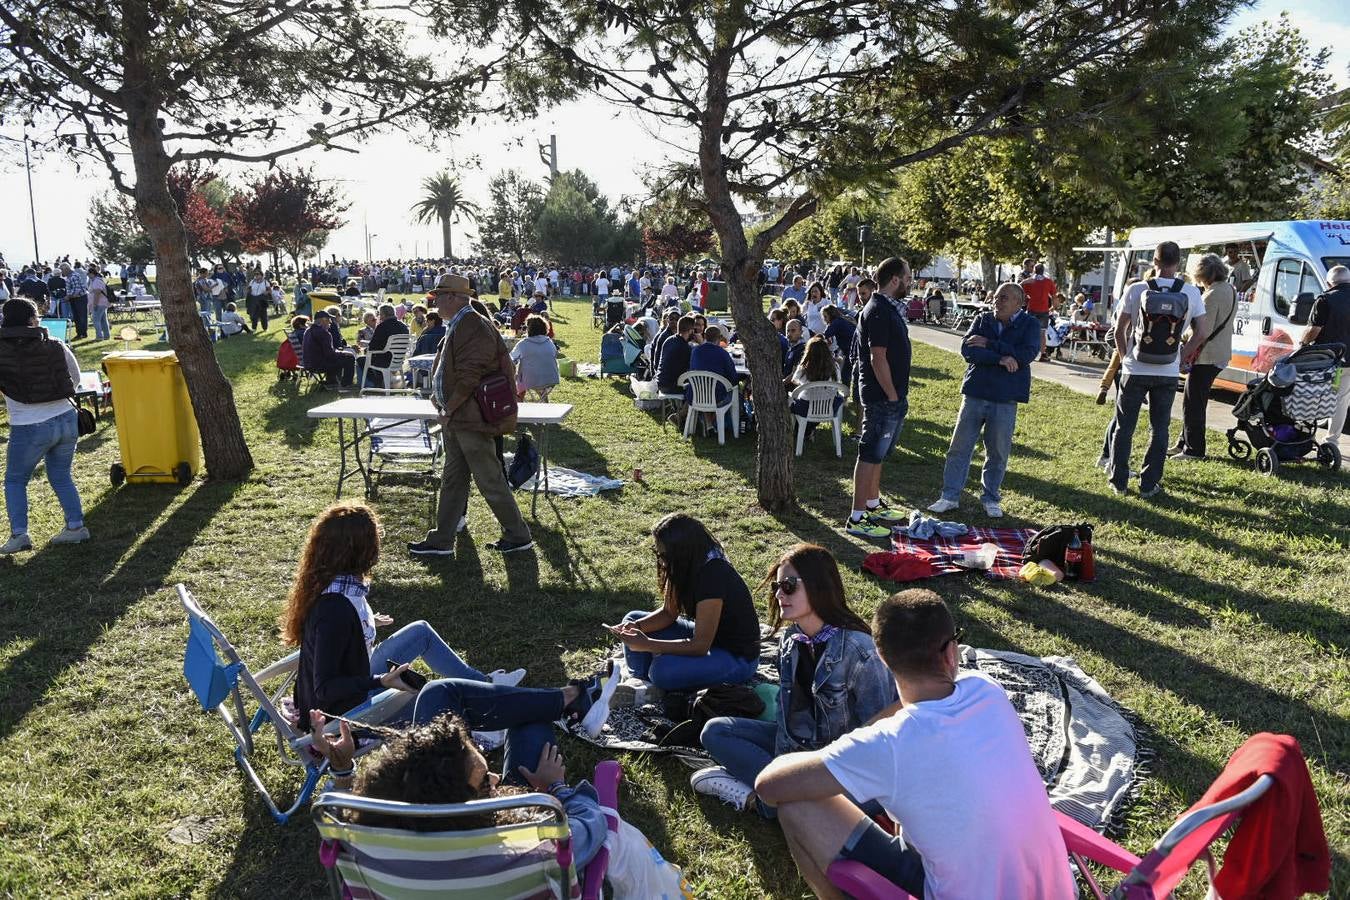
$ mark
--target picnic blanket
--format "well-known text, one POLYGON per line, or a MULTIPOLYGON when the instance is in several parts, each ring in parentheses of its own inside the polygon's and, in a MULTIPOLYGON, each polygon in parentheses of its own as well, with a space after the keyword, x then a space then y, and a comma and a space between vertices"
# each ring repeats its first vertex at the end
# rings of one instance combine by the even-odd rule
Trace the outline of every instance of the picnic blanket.
POLYGON ((1036 533, 1034 529, 971 527, 964 534, 954 537, 943 537, 938 533, 927 539, 912 538, 903 530, 895 530, 892 536, 893 552, 869 554, 865 563, 866 570, 885 577, 885 572, 915 570, 923 572, 925 563, 932 568, 932 575, 944 575, 970 571, 953 561, 962 558, 963 552, 977 550, 983 543, 991 543, 998 548, 994 564, 986 573, 991 578, 1015 579, 1022 564, 1022 554, 1027 541, 1036 533), (898 556, 917 562, 915 567, 899 565, 902 561, 898 556))
MULTIPOLYGON (((602 476, 593 475, 568 468, 549 465, 547 469, 548 492, 564 497, 593 497, 603 491, 621 489, 624 485, 623 481, 602 476)), ((540 477, 539 472, 521 485, 517 490, 524 491, 533 491, 536 479, 540 477)), ((505 468, 509 469, 514 459, 514 453, 505 453, 503 456, 505 468)))
MULTIPOLYGON (((1136 797, 1153 753, 1146 747, 1146 734, 1135 715, 1110 698, 1103 688, 1068 657, 1040 657, 961 646, 961 667, 987 674, 1005 689, 1024 726, 1032 755, 1042 775, 1053 807, 1087 826, 1106 833, 1120 832, 1129 806, 1136 797)), ((669 754, 695 769, 714 764, 709 756, 699 749, 660 746, 642 737, 655 724, 663 722, 655 705, 637 709, 614 709, 600 737, 592 740, 577 728, 570 733, 606 749, 669 754)), ((777 683, 777 640, 768 635, 761 642, 759 678, 777 683)))

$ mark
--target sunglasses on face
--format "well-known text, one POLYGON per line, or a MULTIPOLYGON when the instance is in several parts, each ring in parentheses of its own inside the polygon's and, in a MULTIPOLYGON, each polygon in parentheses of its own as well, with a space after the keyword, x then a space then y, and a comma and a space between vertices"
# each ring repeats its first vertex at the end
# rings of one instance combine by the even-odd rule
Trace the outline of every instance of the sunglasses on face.
POLYGON ((938 649, 939 653, 943 652, 949 644, 955 642, 959 645, 964 640, 965 632, 963 628, 957 628, 953 635, 943 642, 938 649))
POLYGON ((780 591, 787 596, 794 594, 802 580, 797 576, 789 576, 781 580, 771 581, 770 586, 772 593, 776 594, 780 591))

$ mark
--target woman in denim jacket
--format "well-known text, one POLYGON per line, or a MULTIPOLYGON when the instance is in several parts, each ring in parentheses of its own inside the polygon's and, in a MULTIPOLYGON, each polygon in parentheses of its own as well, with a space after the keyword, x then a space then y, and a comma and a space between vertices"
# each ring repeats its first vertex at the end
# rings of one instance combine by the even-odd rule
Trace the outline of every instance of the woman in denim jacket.
MULTIPOLYGON (((898 698, 895 681, 878 655, 867 623, 848 607, 836 561, 825 547, 802 543, 787 550, 769 571, 764 582, 773 591, 768 617, 775 628, 787 623, 779 642, 779 690, 774 721, 721 717, 710 720, 702 730, 701 743, 718 764, 695 772, 690 781, 696 791, 724 800, 738 809, 749 808, 756 776, 776 755, 821 748, 866 723, 898 698)), ((756 802, 760 814, 772 819, 773 810, 756 802)))

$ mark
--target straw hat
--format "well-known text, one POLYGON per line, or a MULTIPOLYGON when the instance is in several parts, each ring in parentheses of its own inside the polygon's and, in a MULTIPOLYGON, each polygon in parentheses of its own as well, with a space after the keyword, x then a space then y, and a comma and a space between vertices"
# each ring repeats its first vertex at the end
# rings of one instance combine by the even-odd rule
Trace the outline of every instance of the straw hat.
POLYGON ((457 294, 472 297, 477 297, 477 292, 473 290, 468 279, 460 275, 452 274, 445 274, 440 277, 437 283, 429 293, 433 295, 444 294, 457 294))

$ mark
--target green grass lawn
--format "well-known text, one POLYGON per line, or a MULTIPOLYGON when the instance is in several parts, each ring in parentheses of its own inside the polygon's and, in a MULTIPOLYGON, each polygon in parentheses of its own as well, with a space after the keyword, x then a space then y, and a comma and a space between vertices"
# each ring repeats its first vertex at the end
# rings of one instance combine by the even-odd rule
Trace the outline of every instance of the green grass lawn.
MULTIPOLYGON (((258 468, 246 483, 110 487, 106 472, 119 455, 112 423, 82 441, 76 471, 93 540, 82 547, 41 548, 60 526, 58 505, 43 480, 31 487, 34 553, 0 563, 0 895, 303 897, 324 892, 314 830, 305 813, 277 828, 235 768, 220 720, 201 711, 180 674, 186 624, 171 587, 184 581, 257 668, 284 654, 275 625, 309 521, 334 497, 336 425, 306 420, 305 410, 334 396, 276 381, 273 333, 219 343, 258 468), (189 820, 199 842, 178 843, 169 832, 189 820)), ((1350 553, 1350 477, 1300 465, 1271 480, 1225 460, 1169 468, 1164 499, 1114 498, 1094 465, 1107 412, 1082 395, 1040 382, 1020 418, 1004 497, 1010 525, 1088 520, 1097 523, 1098 583, 1041 590, 972 577, 935 580, 973 645, 1039 654, 1068 654, 1151 727, 1158 756, 1122 840, 1139 853, 1210 783, 1232 751, 1251 733, 1268 730, 1297 735, 1309 760, 1336 860, 1334 896, 1350 896, 1350 553)), ((376 572, 372 603, 402 623, 424 617, 478 667, 529 667, 529 685, 552 685, 584 672, 608 650, 600 624, 656 602, 647 533, 659 516, 681 509, 707 520, 742 573, 754 583, 784 547, 801 539, 824 544, 840 558, 852 604, 866 615, 892 589, 857 570, 869 546, 838 531, 847 509, 853 450, 836 460, 827 434, 810 444, 797 468, 800 511, 776 517, 756 508, 753 487, 753 439, 687 441, 639 410, 618 381, 567 380, 554 394, 576 409, 551 446, 557 464, 622 478, 641 466, 646 482, 592 500, 542 500, 533 526, 538 551, 505 559, 480 547, 499 533, 480 498, 470 503, 470 533, 453 562, 412 562, 402 548, 425 529, 426 497, 410 487, 385 489, 377 504, 386 528, 385 558, 376 572)), ((687 872, 701 897, 804 896, 777 827, 694 795, 678 763, 626 757, 621 810, 687 872)), ((962 372, 955 356, 916 343, 910 417, 883 484, 897 505, 925 505, 936 496, 962 372)), ((558 303, 558 336, 569 358, 597 362, 599 339, 584 301, 558 303)), ((583 775, 597 759, 586 744, 566 743, 572 777, 583 775)), ((84 344, 78 351, 87 363, 114 345, 84 344)), ((982 520, 969 494, 961 515, 982 520)), ((265 772, 275 783, 290 774, 273 765, 265 772)))

